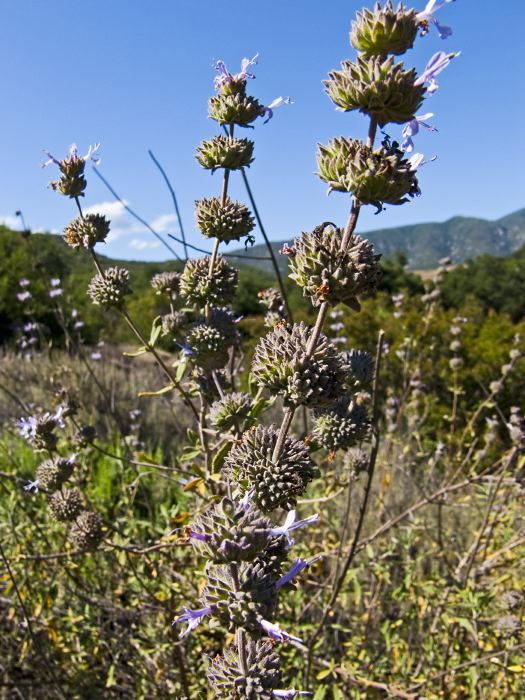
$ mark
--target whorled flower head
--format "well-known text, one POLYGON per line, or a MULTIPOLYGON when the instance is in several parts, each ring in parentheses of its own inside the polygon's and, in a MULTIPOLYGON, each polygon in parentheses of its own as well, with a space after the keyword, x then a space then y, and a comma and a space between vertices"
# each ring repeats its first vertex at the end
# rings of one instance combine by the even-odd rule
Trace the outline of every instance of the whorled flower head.
POLYGON ((31 416, 28 418, 23 418, 18 421, 19 430, 20 434, 31 444, 36 451, 54 451, 57 445, 58 439, 54 431, 60 424, 63 428, 62 417, 57 418, 57 414, 53 415, 47 412, 36 416, 31 416))
POLYGON ((199 549, 204 549, 211 560, 218 564, 236 561, 251 561, 271 544, 273 537, 270 532, 272 524, 259 510, 253 503, 246 508, 240 507, 228 499, 224 499, 218 504, 214 505, 197 518, 186 532, 199 549))
POLYGON ((351 372, 358 383, 365 386, 371 383, 374 376, 375 364, 372 355, 366 351, 354 349, 352 349, 346 352, 346 357, 350 366, 351 372))
POLYGON ((280 292, 274 288, 268 288, 259 292, 258 296, 262 304, 266 307, 267 311, 264 318, 265 327, 273 328, 277 324, 286 318, 285 306, 283 298, 280 292))
POLYGON ((129 283, 129 270, 119 267, 110 267, 105 270, 103 275, 98 273, 92 279, 88 287, 87 292, 93 303, 107 308, 112 307, 120 308, 124 302, 125 296, 131 294, 131 289, 129 283))
POLYGON ((388 54, 401 55, 411 48, 417 36, 419 21, 415 10, 406 8, 403 4, 399 4, 396 11, 391 0, 387 0, 383 7, 378 1, 373 10, 366 8, 357 13, 357 17, 352 23, 352 29, 350 35, 350 40, 355 49, 368 58, 376 54, 385 58, 388 54))
POLYGON ((170 335, 177 339, 181 338, 190 321, 188 313, 178 310, 176 310, 168 314, 162 316, 162 331, 163 335, 170 335))
POLYGON ((221 125, 230 124, 235 124, 243 127, 247 127, 259 117, 264 116, 266 112, 266 108, 254 97, 241 93, 227 95, 221 94, 210 97, 208 103, 208 113, 210 118, 216 121, 221 125))
POLYGON ((275 326, 266 336, 261 339, 256 347, 252 363, 252 373, 258 385, 266 387, 271 391, 283 394, 286 405, 316 407, 326 406, 334 403, 340 394, 347 378, 349 368, 341 354, 337 352, 336 348, 324 335, 320 336, 312 352, 308 352, 308 345, 312 331, 303 323, 290 326, 282 323, 275 326))
POLYGON ((60 179, 50 183, 50 187, 54 190, 64 195, 74 198, 84 196, 84 191, 87 185, 84 175, 85 165, 88 160, 98 163, 100 159, 98 155, 94 155, 98 149, 100 144, 90 147, 85 156, 79 156, 76 145, 72 144, 69 150, 68 156, 59 160, 46 151, 49 159, 41 166, 44 167, 53 163, 58 166, 61 174, 60 179))
POLYGON ((209 272, 210 264, 210 257, 188 260, 181 275, 180 286, 180 293, 190 304, 194 304, 202 308, 207 304, 218 306, 223 306, 232 302, 235 296, 238 282, 238 273, 236 269, 230 266, 223 256, 217 256, 211 276, 209 272))
POLYGON ((209 413, 209 420, 212 425, 222 431, 226 431, 233 427, 239 429, 245 419, 246 419, 253 404, 253 400, 250 395, 242 392, 233 392, 216 401, 211 405, 209 413))
POLYGON ((198 226, 205 238, 216 238, 222 242, 227 243, 232 240, 237 240, 249 234, 255 228, 255 222, 248 208, 242 203, 227 197, 224 204, 221 197, 213 197, 196 201, 195 213, 198 226))
POLYGON ((379 149, 373 150, 360 141, 341 137, 332 140, 326 145, 318 144, 317 160, 319 171, 318 176, 329 184, 330 191, 351 192, 355 198, 363 204, 371 204, 381 210, 384 204, 399 205, 408 201, 407 197, 412 197, 420 194, 416 173, 416 169, 411 161, 406 159, 395 143, 390 145, 384 143, 379 149))
POLYGON ((77 517, 69 532, 70 539, 75 546, 83 550, 96 550, 104 538, 103 525, 103 521, 99 513, 91 511, 83 510, 77 517))
POLYGON ((214 697, 224 700, 274 700, 275 696, 273 691, 278 688, 280 680, 280 660, 273 650, 272 644, 266 641, 259 640, 255 641, 249 640, 246 645, 245 651, 247 673, 243 673, 239 670, 240 666, 236 650, 232 648, 224 650, 223 654, 214 657, 210 664, 208 671, 208 679, 213 689, 214 697))
POLYGON ((82 247, 89 249, 93 248, 97 243, 104 242, 110 230, 110 222, 102 215, 92 213, 88 213, 80 217, 78 217, 68 224, 63 233, 63 237, 68 246, 76 249, 82 247))
POLYGON ((343 396, 333 409, 323 411, 318 413, 313 430, 313 436, 320 445, 327 450, 331 451, 353 447, 368 437, 370 430, 370 421, 366 409, 362 406, 350 401, 349 397, 343 396))
POLYGON ((324 81, 326 92, 335 104, 343 111, 357 110, 375 119, 380 128, 389 123, 404 124, 412 119, 422 103, 426 90, 421 84, 417 84, 417 75, 414 69, 404 71, 402 62, 395 64, 392 56, 385 60, 377 56, 370 58, 359 56, 356 62, 344 61, 341 70, 330 72, 328 80, 324 81))
POLYGON ((81 493, 78 489, 64 489, 66 490, 57 491, 53 493, 49 500, 49 508, 54 518, 59 521, 72 521, 76 519, 84 509, 81 493))
POLYGON ((362 473, 366 471, 369 465, 369 461, 370 459, 366 452, 359 448, 350 448, 345 454, 345 465, 349 470, 352 478, 357 478, 362 473))
POLYGON ((307 445, 290 437, 286 438, 279 457, 274 464, 272 457, 278 434, 273 427, 258 426, 245 432, 240 441, 235 444, 225 458, 224 467, 231 476, 241 493, 253 492, 253 502, 264 512, 269 512, 278 507, 291 508, 295 505, 297 499, 305 490, 308 484, 316 475, 316 468, 311 459, 307 445))
POLYGON ((223 309, 213 309, 210 323, 203 319, 197 322, 187 336, 184 349, 194 364, 201 368, 209 370, 223 368, 229 359, 229 348, 236 342, 238 335, 237 328, 232 313, 223 309))
POLYGON ((69 479, 72 474, 75 467, 75 462, 73 458, 54 457, 56 458, 44 460, 38 467, 36 471, 36 476, 39 486, 50 491, 57 491, 69 479))
POLYGON ((353 236, 345 252, 341 252, 344 230, 329 223, 324 223, 317 227, 310 233, 303 233, 295 239, 293 247, 286 249, 290 259, 290 278, 303 288, 303 294, 311 299, 313 305, 318 306, 325 301, 334 306, 342 302, 356 310, 360 310, 359 297, 374 293, 381 273, 379 263, 380 255, 375 255, 373 247, 368 241, 357 236, 353 236))
POLYGON ((201 142, 197 149, 196 157, 200 165, 204 168, 214 171, 221 168, 232 170, 237 170, 249 166, 253 161, 253 156, 254 144, 251 140, 234 138, 222 135, 218 135, 211 139, 201 142))
POLYGON ((171 300, 175 297, 179 290, 180 282, 180 273, 173 271, 156 273, 151 280, 151 286, 157 295, 166 294, 171 300))

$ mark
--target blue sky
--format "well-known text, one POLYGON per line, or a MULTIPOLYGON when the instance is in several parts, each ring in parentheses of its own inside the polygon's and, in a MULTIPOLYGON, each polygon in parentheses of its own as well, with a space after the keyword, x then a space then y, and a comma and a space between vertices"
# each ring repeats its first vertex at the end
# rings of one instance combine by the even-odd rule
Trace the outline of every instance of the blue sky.
MULTIPOLYGON (((91 142, 101 141, 101 171, 121 196, 159 231, 177 233, 169 193, 146 152, 151 148, 168 173, 176 192, 190 242, 204 245, 193 219, 193 200, 219 193, 220 179, 199 168, 193 154, 199 141, 217 133, 217 125, 207 117, 206 100, 213 90, 213 60, 223 58, 232 72, 238 71, 242 56, 261 55, 249 88, 264 104, 281 95, 293 97, 294 104, 276 111, 273 121, 264 125, 260 119, 247 135, 255 140, 256 158, 248 174, 270 238, 285 241, 325 220, 345 223, 349 197, 335 193, 327 197, 325 184, 315 176, 315 144, 340 135, 364 138, 368 121, 363 115, 338 113, 321 88, 328 71, 356 54, 347 41, 351 19, 364 3, 347 0, 268 0, 262 3, 204 0, 45 0, 0 0, 0 17, 4 31, 0 48, 3 107, 0 183, 0 219, 14 226, 13 213, 21 208, 30 228, 58 231, 75 215, 71 202, 46 188, 55 172, 39 168, 44 147, 61 157, 73 141, 83 153, 91 142)), ((433 30, 403 58, 421 71, 435 50, 463 51, 440 77, 440 90, 424 104, 423 111, 432 111, 439 133, 421 135, 416 149, 438 159, 421 170, 422 197, 403 207, 390 207, 377 217, 368 206, 360 219, 359 231, 465 215, 494 219, 525 206, 524 179, 525 141, 522 128, 525 109, 523 42, 524 0, 458 0, 439 12, 439 20, 454 27, 454 35, 444 43, 433 30)), ((168 253, 140 225, 129 219, 95 175, 91 173, 84 205, 108 213, 113 220, 112 239, 100 252, 124 258, 165 259, 168 253)), ((232 195, 246 199, 238 174, 232 177, 232 195)), ((399 126, 388 131, 399 138, 399 126)), ((420 0, 415 6, 422 10, 426 0, 420 0)))

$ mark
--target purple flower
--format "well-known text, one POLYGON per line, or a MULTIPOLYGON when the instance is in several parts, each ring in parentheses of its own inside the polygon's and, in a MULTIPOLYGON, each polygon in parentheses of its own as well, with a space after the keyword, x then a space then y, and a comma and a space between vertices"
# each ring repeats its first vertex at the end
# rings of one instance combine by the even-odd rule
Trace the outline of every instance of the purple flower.
POLYGON ((434 116, 433 113, 427 113, 423 115, 416 116, 404 125, 402 132, 404 139, 401 145, 402 150, 411 153, 414 149, 412 137, 417 135, 419 133, 420 125, 432 132, 437 132, 436 128, 430 124, 426 123, 425 119, 429 119, 434 116))
POLYGON ((73 328, 76 330, 78 330, 84 326, 85 324, 83 321, 79 320, 74 323, 73 328))
POLYGON ((424 154, 420 153, 414 153, 410 159, 408 159, 408 163, 409 163, 413 171, 417 171, 418 168, 435 160, 436 160, 437 156, 434 156, 428 160, 425 160, 424 154))
POLYGON ((58 287, 60 284, 60 279, 58 278, 52 278, 50 281, 50 285, 53 287, 58 287))
POLYGON ((279 623, 272 623, 266 620, 260 619, 260 624, 267 634, 273 639, 277 641, 283 641, 287 639, 292 640, 298 642, 302 642, 301 639, 290 634, 281 629, 279 623))
POLYGON ((293 564, 291 568, 288 573, 283 576, 278 580, 276 584, 276 588, 278 589, 288 583, 312 562, 309 562, 303 559, 297 559, 293 564))
POLYGON ((215 79, 214 85, 216 90, 221 89, 225 84, 229 84, 233 81, 241 82, 246 82, 247 79, 253 79, 255 76, 247 70, 250 66, 257 64, 258 54, 257 54, 251 59, 243 58, 241 62, 241 71, 237 74, 235 76, 230 73, 226 67, 224 61, 220 60, 216 61, 213 67, 217 70, 219 74, 215 79))
POLYGON ((286 698, 286 699, 290 698, 292 699, 298 696, 303 695, 312 695, 312 693, 307 691, 298 691, 293 688, 286 690, 273 690, 272 693, 274 697, 282 698, 286 698))
POLYGON ((25 278, 23 278, 19 280, 19 285, 23 288, 24 288, 30 285, 30 280, 25 278))
POLYGON ((18 300, 21 302, 23 302, 27 300, 32 296, 30 292, 27 289, 26 291, 17 293, 16 295, 18 300))
POLYGON ((454 0, 429 0, 424 10, 420 12, 416 15, 416 18, 423 27, 423 35, 427 34, 429 29, 429 23, 433 23, 436 28, 441 39, 445 39, 452 35, 453 32, 450 26, 442 25, 437 21, 433 15, 440 9, 454 0))
POLYGON ((292 510, 288 513, 283 525, 282 526, 269 529, 269 534, 276 536, 285 536, 290 546, 294 545, 294 541, 289 533, 294 530, 304 525, 316 522, 320 519, 317 513, 305 519, 298 521, 295 520, 296 516, 296 510, 292 510))
POLYGON ((60 428, 64 428, 65 426, 63 418, 67 408, 67 407, 62 405, 57 408, 53 417, 57 424, 60 428))
MULTIPOLYGON (((100 143, 97 143, 93 146, 89 146, 87 153, 83 156, 78 156, 78 153, 76 144, 71 144, 67 158, 73 160, 77 159, 85 161, 91 160, 94 164, 98 164, 100 162, 100 158, 98 155, 94 155, 100 147, 100 143)), ((48 156, 48 160, 42 164, 43 168, 53 164, 60 166, 61 162, 50 153, 44 149, 44 153, 48 156)))
POLYGON ((23 487, 25 491, 36 493, 38 493, 39 488, 38 487, 39 482, 40 481, 36 480, 34 481, 30 481, 23 487))
POLYGON ((48 292, 48 295, 50 298, 54 298, 62 295, 63 294, 63 290, 58 288, 54 288, 56 289, 53 289, 48 292))
POLYGON ((267 123, 273 116, 273 110, 287 104, 293 104, 293 100, 289 97, 285 98, 279 97, 274 100, 266 107, 264 107, 264 113, 268 115, 264 122, 267 123))
POLYGON ((194 354, 193 350, 190 346, 186 344, 182 344, 178 342, 176 342, 176 346, 177 345, 181 348, 183 353, 183 357, 189 357, 194 354))
POLYGON ((241 501, 241 506, 243 510, 247 510, 253 498, 253 496, 255 492, 255 488, 252 488, 246 492, 241 501))
POLYGON ((433 94, 438 89, 438 85, 435 77, 447 67, 452 59, 460 55, 460 52, 446 54, 440 51, 433 55, 428 62, 423 73, 418 77, 414 83, 414 85, 422 85, 428 82, 428 86, 427 90, 429 94, 433 94))
POLYGON ((212 614, 212 609, 210 606, 192 611, 189 607, 183 606, 184 613, 177 618, 172 624, 175 625, 181 622, 188 622, 187 628, 180 633, 179 638, 182 638, 186 636, 194 629, 198 626, 204 616, 212 614))
POLYGON ((37 429, 38 424, 38 420, 35 416, 31 416, 27 418, 22 418, 18 420, 16 424, 20 428, 19 433, 21 436, 29 440, 35 437, 37 429))
POLYGON ((91 359, 95 361, 98 361, 102 359, 102 355, 100 352, 96 351, 91 353, 91 359))
POLYGON ((210 536, 205 534, 199 533, 195 531, 190 528, 186 528, 185 533, 190 539, 193 539, 204 542, 206 543, 210 541, 210 536))
POLYGON ((36 330, 37 326, 37 324, 32 322, 28 322, 24 324, 23 324, 22 328, 25 333, 28 333, 34 330, 36 330))

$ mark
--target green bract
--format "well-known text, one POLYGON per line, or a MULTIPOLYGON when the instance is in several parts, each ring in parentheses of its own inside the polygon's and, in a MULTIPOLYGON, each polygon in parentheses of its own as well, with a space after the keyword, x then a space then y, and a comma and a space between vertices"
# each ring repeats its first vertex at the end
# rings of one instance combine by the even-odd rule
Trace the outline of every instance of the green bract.
POLYGON ((228 197, 224 201, 219 196, 195 201, 195 214, 198 226, 205 238, 214 238, 227 243, 232 240, 237 240, 249 234, 255 228, 255 222, 248 208, 243 204, 228 197))
POLYGON ((219 256, 216 261, 211 276, 209 275, 210 258, 208 257, 188 261, 181 275, 180 284, 180 293, 190 303, 203 307, 207 304, 219 306, 226 305, 232 301, 236 292, 238 280, 238 272, 228 264, 224 258, 219 256))
POLYGON ((253 152, 254 146, 253 142, 247 139, 240 139, 219 135, 211 139, 203 141, 197 149, 196 158, 202 167, 214 171, 220 168, 235 170, 249 166, 253 161, 253 152))
POLYGON ((367 8, 357 13, 357 18, 352 23, 352 29, 350 35, 350 40, 352 44, 363 56, 368 57, 378 55, 385 57, 389 54, 399 55, 404 53, 412 47, 417 35, 418 27, 417 14, 415 10, 409 10, 401 3, 395 11, 391 0, 387 0, 383 8, 378 1, 373 11, 367 8))
POLYGON ((356 62, 343 61, 341 70, 329 73, 329 79, 324 82, 326 92, 335 104, 343 111, 357 110, 370 116, 381 128, 388 123, 406 123, 412 119, 422 103, 426 90, 423 86, 415 84, 417 77, 416 71, 412 69, 405 71, 402 62, 395 64, 392 56, 385 60, 381 57, 366 58, 359 56, 356 62))
POLYGON ((374 293, 380 276, 379 255, 375 255, 373 247, 369 242, 357 236, 353 236, 345 252, 341 252, 344 235, 343 229, 337 228, 331 224, 322 224, 309 233, 303 233, 295 239, 293 247, 289 251, 291 273, 290 278, 303 288, 303 295, 310 297, 315 307, 326 301, 332 305, 343 303, 356 310, 360 310, 360 305, 357 297, 374 293))
POLYGON ((331 190, 351 193, 361 204, 371 204, 382 210, 383 204, 399 205, 407 201, 407 196, 411 197, 420 193, 416 173, 402 151, 393 146, 384 145, 377 150, 373 150, 360 141, 341 137, 332 140, 326 145, 318 144, 317 162, 319 169, 318 175, 329 184, 331 190))
POLYGON ((104 271, 104 275, 98 274, 93 277, 88 287, 88 295, 94 304, 106 307, 120 307, 123 305, 125 296, 130 294, 131 290, 129 284, 129 272, 127 269, 118 267, 110 267, 104 271))
POLYGON ((256 98, 237 93, 229 95, 220 94, 209 98, 208 106, 208 110, 210 118, 216 121, 221 125, 228 124, 235 124, 244 127, 248 126, 259 117, 265 115, 265 108, 256 98))

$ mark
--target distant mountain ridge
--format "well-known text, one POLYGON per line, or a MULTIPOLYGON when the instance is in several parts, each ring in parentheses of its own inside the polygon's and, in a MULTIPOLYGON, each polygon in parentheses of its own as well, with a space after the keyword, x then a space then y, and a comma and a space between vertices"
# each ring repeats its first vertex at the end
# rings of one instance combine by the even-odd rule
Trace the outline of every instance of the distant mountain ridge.
MULTIPOLYGON (((455 263, 460 263, 486 253, 498 256, 505 256, 511 254, 525 244, 525 208, 494 221, 475 218, 457 216, 441 223, 426 223, 376 230, 361 234, 374 244, 376 251, 386 256, 390 256, 399 251, 406 255, 409 268, 415 270, 431 269, 437 267, 439 260, 447 256, 455 263)), ((247 251, 243 249, 232 251, 240 255, 267 255, 266 246, 260 243, 247 251)), ((270 263, 267 261, 248 260, 248 264, 270 270, 270 263)), ((291 244, 291 240, 272 243, 272 247, 276 252, 280 250, 285 242, 291 244)), ((279 263, 284 271, 287 265, 287 257, 278 254, 279 263)))

